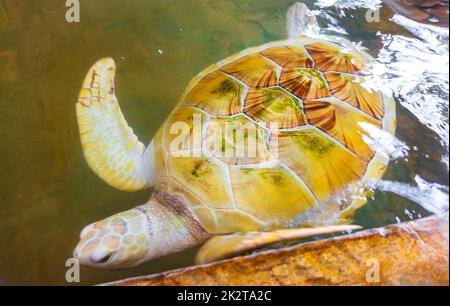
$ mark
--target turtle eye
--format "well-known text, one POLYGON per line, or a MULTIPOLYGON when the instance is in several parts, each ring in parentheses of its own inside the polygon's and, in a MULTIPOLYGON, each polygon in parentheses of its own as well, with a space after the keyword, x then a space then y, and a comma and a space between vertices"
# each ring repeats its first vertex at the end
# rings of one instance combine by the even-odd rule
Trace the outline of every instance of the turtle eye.
POLYGON ((109 262, 109 259, 113 256, 110 254, 108 255, 107 255, 99 260, 97 263, 101 263, 99 264, 106 263, 108 260, 109 262))
POLYGON ((91 261, 97 264, 104 264, 108 262, 113 256, 115 253, 114 251, 103 256, 98 258, 93 258, 91 255, 91 261))

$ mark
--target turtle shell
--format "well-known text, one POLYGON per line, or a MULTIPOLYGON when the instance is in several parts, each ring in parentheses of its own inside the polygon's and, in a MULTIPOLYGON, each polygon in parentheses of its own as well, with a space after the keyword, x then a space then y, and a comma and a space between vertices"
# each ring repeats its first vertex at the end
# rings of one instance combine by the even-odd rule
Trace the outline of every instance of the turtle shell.
MULTIPOLYGON (((392 99, 365 86, 365 67, 372 58, 348 42, 339 38, 313 39, 305 37, 300 39, 272 43, 244 51, 212 66, 193 79, 177 107, 156 136, 153 143, 159 190, 182 195, 205 229, 214 234, 269 229, 291 226, 292 222, 310 214, 309 223, 314 223, 314 218, 324 214, 332 196, 351 185, 366 179, 378 179, 389 161, 370 146, 370 134, 364 127, 370 126, 393 133, 395 124, 395 111, 392 99), (177 132, 183 129, 190 132, 181 135, 177 132)), ((347 210, 352 210, 364 202, 355 200, 347 210)), ((341 204, 338 212, 346 212, 341 204)))

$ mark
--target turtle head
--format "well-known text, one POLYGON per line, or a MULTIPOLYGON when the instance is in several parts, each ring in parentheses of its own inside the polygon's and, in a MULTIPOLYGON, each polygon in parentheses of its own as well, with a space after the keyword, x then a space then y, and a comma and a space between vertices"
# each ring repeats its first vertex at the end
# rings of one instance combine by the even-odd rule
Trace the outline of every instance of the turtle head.
POLYGON ((147 221, 145 215, 138 210, 134 209, 113 216, 85 227, 80 234, 80 241, 74 251, 74 258, 78 259, 81 264, 93 267, 102 268, 118 268, 135 266, 145 261, 148 256, 150 245, 150 236, 147 229, 147 221))
MULTIPOLYGON (((181 207, 169 207, 167 203, 163 204, 152 200, 147 204, 113 216, 88 226, 81 232, 80 241, 74 251, 74 258, 84 265, 100 268, 120 268, 133 267, 150 260, 195 246, 202 243, 210 236, 186 209, 181 207)), ((177 198, 168 195, 161 197, 161 202, 165 199, 172 203, 177 203, 177 198)))

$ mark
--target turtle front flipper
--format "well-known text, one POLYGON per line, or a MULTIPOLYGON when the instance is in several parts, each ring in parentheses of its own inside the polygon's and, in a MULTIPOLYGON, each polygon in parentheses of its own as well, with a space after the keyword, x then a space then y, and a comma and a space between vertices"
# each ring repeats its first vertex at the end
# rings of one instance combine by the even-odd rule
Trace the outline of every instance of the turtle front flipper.
POLYGON ((329 226, 309 228, 294 229, 278 230, 270 232, 255 232, 217 236, 213 237, 201 247, 196 257, 196 264, 202 264, 207 263, 231 257, 247 251, 249 251, 263 247, 278 242, 282 242, 316 236, 361 229, 361 226, 351 225, 339 225, 335 226, 329 226))
POLYGON ((152 158, 147 153, 152 154, 152 147, 145 153, 145 147, 134 134, 132 129, 128 125, 121 111, 115 92, 114 82, 116 67, 112 58, 106 58, 99 61, 90 69, 84 81, 76 107, 77 117, 84 155, 90 167, 99 177, 112 186, 123 191, 139 191, 152 186, 152 158))

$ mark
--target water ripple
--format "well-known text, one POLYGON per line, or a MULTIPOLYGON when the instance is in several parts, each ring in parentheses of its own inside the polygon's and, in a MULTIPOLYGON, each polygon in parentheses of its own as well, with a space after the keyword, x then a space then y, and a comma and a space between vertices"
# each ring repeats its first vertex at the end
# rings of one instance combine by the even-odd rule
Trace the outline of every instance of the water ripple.
POLYGON ((378 34, 384 44, 371 70, 375 77, 373 81, 381 83, 379 86, 391 91, 402 105, 418 118, 420 122, 438 134, 442 144, 446 149, 447 154, 443 158, 443 163, 448 167, 449 132, 448 115, 449 85, 449 62, 448 29, 444 29, 434 26, 417 23, 402 16, 395 15, 392 20, 398 24, 403 26, 419 38, 413 38, 400 35, 384 34, 378 34))

